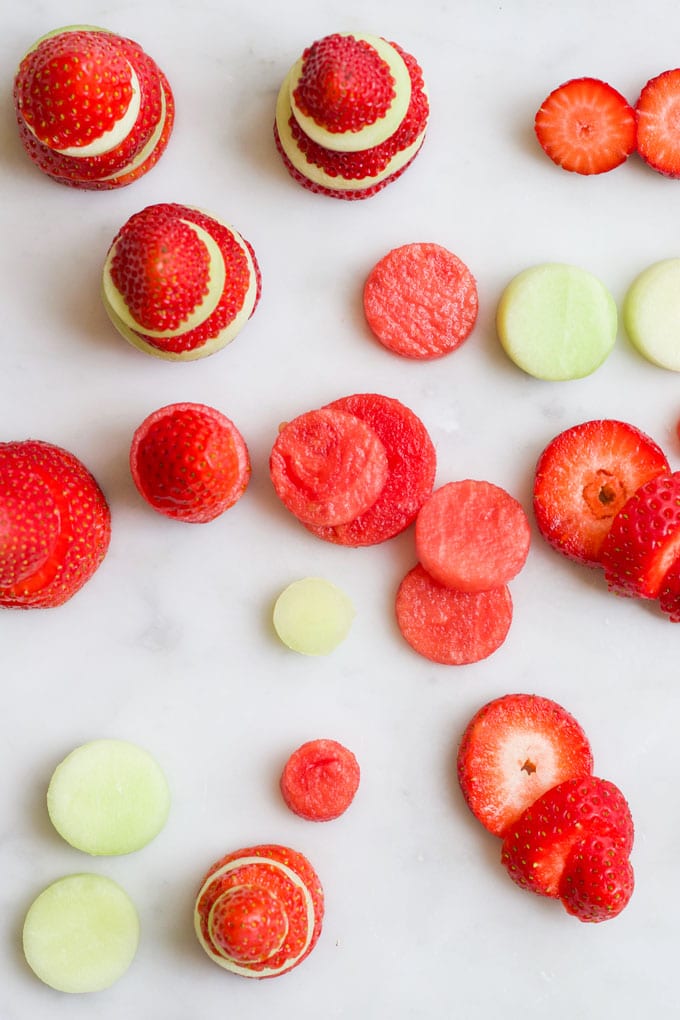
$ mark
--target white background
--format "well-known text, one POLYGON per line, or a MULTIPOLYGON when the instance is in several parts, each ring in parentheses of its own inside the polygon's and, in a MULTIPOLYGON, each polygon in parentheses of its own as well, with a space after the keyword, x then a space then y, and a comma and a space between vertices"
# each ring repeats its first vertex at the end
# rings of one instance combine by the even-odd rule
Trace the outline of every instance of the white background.
POLYGON ((614 172, 591 180, 562 172, 544 157, 533 138, 533 115, 548 91, 567 78, 585 74, 606 78, 633 102, 647 79, 678 63, 678 3, 482 2, 303 0, 224 5, 217 0, 59 3, 24 0, 4 7, 0 37, 0 111, 2 347, 0 439, 40 438, 71 448, 96 475, 112 506, 113 538, 106 561, 85 589, 58 611, 1 612, 0 1015, 5 1020, 81 1018, 148 1020, 291 1018, 585 1018, 677 1015, 678 790, 679 630, 650 606, 610 596, 599 573, 579 568, 551 551, 535 532, 527 565, 512 585, 515 617, 506 644, 486 662, 459 668, 429 664, 402 642, 393 619, 394 590, 415 559, 412 530, 382 546, 352 551, 315 540, 278 505, 268 480, 267 459, 279 422, 350 392, 380 391, 404 401, 423 418, 438 449, 438 483, 473 476, 507 487, 528 509, 536 456, 559 430, 592 417, 622 417, 650 434, 680 466, 678 376, 646 364, 621 332, 609 361, 587 380, 551 384, 529 379, 504 358, 493 329, 495 307, 505 284, 524 267, 547 260, 571 262, 599 275, 619 303, 635 275, 652 262, 679 254, 680 181, 665 180, 634 158, 614 172), (592 739, 596 772, 621 786, 635 815, 637 891, 625 913, 605 925, 582 925, 553 903, 515 888, 499 864, 499 842, 480 828, 463 803, 454 775, 455 750, 466 721, 482 703, 509 691, 533 691, 563 703, 592 739), (161 163, 142 180, 116 193, 80 193, 52 183, 32 167, 19 144, 10 100, 13 72, 22 53, 40 34, 73 21, 103 26, 140 41, 168 74, 177 102, 176 129, 161 163), (329 32, 353 29, 385 35, 418 57, 430 88, 432 116, 424 149, 402 179, 368 202, 348 203, 311 195, 292 182, 276 155, 271 131, 277 86, 305 45, 329 32), (132 213, 157 200, 199 205, 233 224, 255 245, 265 287, 257 313, 231 347, 200 363, 166 364, 129 347, 109 325, 98 295, 101 265, 114 233, 132 213), (234 977, 209 962, 192 935, 192 898, 206 868, 228 850, 268 841, 290 844, 310 857, 326 889, 327 913, 321 940, 307 962, 286 977, 260 983, 234 977), (250 447, 254 476, 245 497, 221 519, 205 527, 179 524, 156 515, 139 499, 126 466, 131 433, 151 410, 180 399, 212 403, 235 421, 250 447), (75 745, 102 735, 137 741, 158 757, 173 791, 168 827, 142 852, 118 859, 92 859, 66 846, 50 827, 43 798, 52 769, 75 745), (97 997, 59 995, 37 981, 21 959, 20 934, 25 911, 38 891, 58 876, 85 869, 112 876, 126 888, 139 909, 143 934, 138 956, 124 979, 97 997), (400 360, 372 341, 361 312, 362 281, 375 261, 397 244, 419 240, 443 243, 467 263, 479 282, 480 314, 474 333, 455 355, 426 365, 400 360), (279 771, 292 748, 315 736, 333 737, 353 749, 362 766, 362 786, 348 814, 328 824, 306 823, 286 810, 278 791, 279 771), (282 648, 270 629, 272 600, 290 580, 325 575, 353 596, 358 615, 348 640, 327 659, 306 659, 282 648))

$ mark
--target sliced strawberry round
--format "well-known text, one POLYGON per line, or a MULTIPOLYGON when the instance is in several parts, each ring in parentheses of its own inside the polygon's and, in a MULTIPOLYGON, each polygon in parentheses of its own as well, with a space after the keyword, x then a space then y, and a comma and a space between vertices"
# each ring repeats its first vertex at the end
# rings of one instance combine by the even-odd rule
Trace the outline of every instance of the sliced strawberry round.
POLYGON ((549 698, 520 693, 506 695, 493 700, 478 710, 466 727, 458 749, 457 762, 458 779, 466 804, 483 826, 495 835, 502 837, 526 809, 548 790, 568 779, 589 775, 593 766, 590 744, 581 726, 567 710, 549 698))
POLYGON ((388 475, 388 462, 386 450, 376 431, 362 419, 337 408, 308 411, 282 426, 271 451, 269 463, 270 475, 278 497, 293 514, 305 524, 330 527, 349 523, 373 506, 383 489, 388 475))
POLYGON ((385 115, 394 96, 394 84, 388 65, 368 42, 352 35, 343 35, 335 33, 319 40, 306 49, 303 55, 301 73, 294 95, 297 105, 302 112, 329 131, 335 133, 356 132, 385 115))
POLYGON ((200 944, 212 960, 225 969, 242 976, 259 979, 275 977, 291 970, 302 962, 314 948, 321 932, 324 910, 323 890, 317 874, 306 857, 291 848, 275 844, 265 844, 246 848, 228 854, 214 864, 205 875, 195 902, 194 917, 196 934, 200 944))
POLYGON ((541 146, 551 160, 566 170, 586 175, 610 171, 625 161, 636 147, 636 123, 635 112, 626 99, 609 84, 591 77, 583 77, 567 81, 551 92, 542 104, 535 117, 535 132, 541 146))
POLYGON ((592 566, 599 565, 602 544, 617 513, 640 486, 650 479, 670 470, 666 456, 655 442, 634 426, 616 420, 604 419, 585 422, 561 432, 549 443, 540 456, 536 467, 533 491, 533 509, 540 533, 558 552, 580 563, 592 566))
POLYGON ((359 418, 372 428, 384 446, 387 455, 388 475, 382 490, 372 506, 346 524, 331 527, 307 526, 317 536, 332 543, 354 547, 373 545, 387 540, 402 532, 415 518, 420 508, 432 491, 436 468, 436 450, 423 421, 409 408, 396 399, 381 394, 367 393, 343 397, 328 406, 359 418))
POLYGON ((134 433, 130 451, 130 468, 134 482, 143 498, 158 512, 168 517, 191 523, 209 523, 235 504, 245 491, 250 478, 251 466, 247 447, 241 434, 232 421, 216 409, 203 404, 179 403, 160 408, 145 419, 134 433))
POLYGON ((615 836, 589 833, 582 839, 576 841, 566 859, 558 890, 559 897, 568 912, 583 922, 598 923, 617 917, 630 901, 634 890, 634 872, 627 854, 615 836))
POLYGON ((569 856, 577 843, 589 835, 610 836, 626 857, 633 847, 634 825, 626 799, 613 783, 591 775, 569 779, 550 789, 529 806, 506 831, 502 848, 501 859, 510 877, 521 887, 542 895, 556 897, 560 895, 560 886, 569 856))
POLYGON ((495 653, 506 639, 512 621, 513 607, 509 589, 505 585, 479 592, 461 592, 442 585, 434 579, 419 564, 406 574, 398 588, 395 604, 397 624, 402 635, 414 651, 431 661, 444 665, 465 665, 480 661, 495 653))
POLYGON ((124 300, 130 313, 142 330, 176 330, 208 293, 208 283, 210 276, 210 257, 207 249, 191 226, 179 217, 171 206, 161 207, 149 207, 132 217, 120 233, 110 271, 114 283, 124 300))
POLYGON ((613 521, 601 550, 601 558, 609 588, 620 595, 652 599, 658 597, 665 576, 680 554, 680 472, 658 476, 640 486, 619 511, 613 521))
POLYGON ((648 81, 643 88, 636 104, 637 124, 637 150, 644 161, 655 170, 670 177, 680 177, 680 67, 662 73, 648 81))
POLYGON ((110 542, 110 510, 99 485, 85 466, 72 453, 51 444, 36 440, 0 443, 0 606, 19 608, 48 608, 64 604, 89 580, 104 558, 110 542))

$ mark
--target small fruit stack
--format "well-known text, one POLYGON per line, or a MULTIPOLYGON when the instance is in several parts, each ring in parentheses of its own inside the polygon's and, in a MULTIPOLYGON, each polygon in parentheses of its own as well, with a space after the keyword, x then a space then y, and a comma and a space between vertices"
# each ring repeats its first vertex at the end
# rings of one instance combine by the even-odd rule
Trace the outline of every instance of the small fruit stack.
POLYGON ((140 350, 167 360, 184 361, 205 357, 219 350, 235 338, 255 310, 261 291, 260 271, 252 247, 237 231, 202 211, 175 203, 164 203, 149 206, 132 216, 121 228, 111 244, 103 270, 102 295, 105 308, 113 324, 121 335, 140 350))
POLYGON ((290 175, 308 190, 341 199, 362 199, 373 195, 401 175, 417 154, 423 142, 429 113, 429 104, 421 70, 414 58, 395 44, 373 35, 336 33, 320 39, 307 48, 285 78, 278 94, 274 131, 277 148, 290 175))
POLYGON ((21 60, 14 82, 14 102, 22 143, 28 154, 41 170, 56 181, 76 188, 100 190, 111 189, 132 183, 154 166, 166 148, 174 122, 174 98, 165 75, 137 43, 102 29, 75 25, 58 29, 39 39, 21 60))
POLYGON ((560 899, 567 912, 585 922, 601 922, 617 916, 629 902, 634 888, 634 873, 629 859, 635 831, 628 804, 620 790, 611 782, 594 776, 591 747, 583 730, 570 713, 550 699, 528 694, 509 694, 485 704, 468 723, 457 751, 457 775, 467 806, 486 829, 503 840, 501 860, 512 880, 521 887, 540 895, 560 899))
POLYGON ((657 601, 660 608, 674 622, 680 622, 680 472, 671 472, 666 456, 657 444, 633 425, 606 419, 585 422, 563 431, 550 442, 539 457, 534 478, 533 505, 539 531, 552 547, 577 563, 603 568, 609 590, 619 595, 657 601))

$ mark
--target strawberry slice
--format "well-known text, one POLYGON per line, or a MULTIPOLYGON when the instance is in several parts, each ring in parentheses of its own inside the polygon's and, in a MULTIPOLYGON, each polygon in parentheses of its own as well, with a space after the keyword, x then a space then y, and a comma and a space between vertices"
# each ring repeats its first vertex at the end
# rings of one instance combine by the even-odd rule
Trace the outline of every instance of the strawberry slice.
POLYGON ((46 608, 59 606, 72 597, 89 579, 102 562, 110 542, 110 511, 100 487, 85 466, 70 452, 48 443, 36 440, 0 443, 0 606, 19 608, 46 608))
POLYGON ((670 621, 676 623, 680 622, 680 554, 675 560, 665 575, 658 596, 660 610, 669 616, 670 621))
POLYGON ((629 807, 621 791, 609 781, 591 775, 569 779, 548 790, 524 811, 506 833, 501 854, 501 860, 513 881, 521 887, 545 896, 557 898, 570 854, 578 842, 589 836, 598 835, 611 837, 621 853, 627 856, 633 847, 634 827, 629 807))
POLYGON ((615 420, 605 419, 585 422, 563 431, 551 441, 540 456, 536 467, 533 491, 533 508, 539 532, 560 553, 580 563, 592 566, 600 566, 600 550, 616 514, 639 487, 650 479, 670 470, 666 456, 655 442, 634 426, 615 420))
POLYGON ((658 476, 639 487, 615 517, 601 550, 601 557, 609 589, 620 595, 653 599, 658 596, 665 576, 680 554, 680 472, 658 476))
POLYGON ((581 726, 569 712, 554 701, 540 696, 520 693, 505 695, 486 704, 473 716, 464 733, 458 750, 457 767, 458 780, 467 805, 482 825, 495 835, 502 837, 526 809, 549 789, 566 780, 591 774, 593 765, 590 744, 581 726))
POLYGON ((646 83, 642 90, 636 105, 637 123, 637 149, 642 159, 655 170, 670 177, 680 177, 680 134, 677 129, 680 116, 680 68, 663 72, 646 83))
POLYGON ((567 81, 551 92, 541 105, 535 117, 535 132, 541 146, 550 159, 565 170, 585 175, 597 174, 608 171, 623 163, 636 147, 636 123, 635 112, 626 99, 609 84, 591 77, 582 77, 567 81))
POLYGON ((567 911, 581 921, 596 923, 611 919, 619 914, 630 901, 634 888, 634 872, 627 855, 615 837, 591 833, 574 844, 566 860, 559 886, 558 894, 567 911))

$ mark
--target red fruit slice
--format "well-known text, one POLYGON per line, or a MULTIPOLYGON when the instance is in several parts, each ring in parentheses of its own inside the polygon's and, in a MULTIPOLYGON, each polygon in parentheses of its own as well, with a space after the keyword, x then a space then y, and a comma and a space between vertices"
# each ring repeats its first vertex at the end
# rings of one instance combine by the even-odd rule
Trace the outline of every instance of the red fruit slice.
POLYGON ((550 699, 530 694, 509 694, 491 701, 478 710, 466 727, 458 749, 457 776, 465 801, 474 815, 488 831, 501 838, 526 809, 548 790, 567 780, 592 773, 593 761, 589 741, 581 726, 567 710, 550 699))
POLYGON ((305 959, 313 949, 320 935, 324 910, 323 890, 317 875, 306 857, 291 848, 278 845, 258 845, 228 854, 210 868, 203 880, 195 904, 195 930, 200 944, 215 963, 239 975, 255 978, 271 978, 290 971, 305 959))
POLYGON ((300 746, 289 758, 282 772, 280 783, 281 791, 286 804, 295 813, 309 821, 327 821, 337 818, 347 810, 355 796, 360 780, 360 767, 353 753, 337 741, 325 739, 315 739, 300 746))
POLYGON ((569 779, 550 789, 529 806, 506 832, 502 849, 501 859, 511 878, 522 887, 545 896, 558 897, 567 860, 575 844, 589 835, 611 836, 624 854, 628 855, 633 845, 634 827, 629 807, 622 793, 613 783, 594 776, 586 776, 569 779))
POLYGON ((208 293, 208 283, 210 276, 210 259, 208 250, 191 227, 179 217, 171 206, 147 208, 134 216, 120 233, 111 265, 111 276, 129 311, 142 330, 176 330, 208 293))
POLYGON ((150 414, 135 431, 130 450, 130 468, 134 482, 143 498, 158 512, 168 517, 191 523, 206 523, 213 520, 235 504, 245 491, 251 474, 249 454, 243 437, 232 421, 216 409, 202 404, 184 403, 165 406, 150 414))
POLYGON ((456 349, 471 333, 478 314, 478 294, 475 280, 466 265, 455 255, 440 245, 432 243, 411 243, 392 250, 377 263, 367 278, 363 294, 364 311, 370 328, 381 343, 396 354, 412 359, 429 359, 442 356, 456 349))
POLYGON ((568 912, 583 922, 599 923, 618 916, 631 899, 634 889, 634 872, 628 856, 615 837, 598 834, 590 834, 574 844, 566 860, 559 886, 558 894, 568 912))
POLYGON ((439 584, 419 564, 402 579, 396 598, 396 617, 401 634, 414 650, 431 661, 446 665, 462 665, 480 661, 495 652, 505 640, 512 620, 512 602, 509 590, 504 586, 475 593, 461 592, 439 584))
POLYGON ((625 161, 636 146, 636 123, 635 112, 625 98, 611 86, 599 79, 583 77, 568 81, 556 88, 544 101, 535 117, 535 132, 541 146, 552 161, 566 170, 586 175, 597 174, 611 170, 625 161))
POLYGON ((670 621, 676 623, 680 622, 680 555, 673 562, 663 579, 658 597, 660 610, 669 616, 670 621))
POLYGON ((655 170, 667 176, 676 177, 680 176, 680 136, 678 130, 678 121, 680 117, 680 68, 665 71, 647 82, 643 88, 636 105, 637 123, 637 149, 642 159, 655 170))
POLYGON ((403 531, 415 518, 422 504, 432 491, 436 467, 436 452, 431 439, 422 421, 413 411, 397 400, 382 394, 357 394, 339 399, 328 406, 355 416, 363 421, 373 429, 383 444, 387 455, 388 475, 381 493, 370 508, 346 524, 333 527, 309 527, 317 536, 333 543, 354 547, 372 545, 388 540, 403 531))
POLYGON ((530 525, 521 504, 503 489, 489 482, 469 479, 446 484, 433 492, 417 515, 415 534, 417 555, 423 567, 440 584, 466 592, 479 592, 504 585, 516 575, 525 563, 530 546, 530 525))
POLYGON ((283 426, 272 448, 269 464, 271 478, 277 494, 286 507, 304 523, 319 526, 334 526, 348 523, 370 508, 383 490, 388 474, 387 452, 376 432, 363 420, 337 408, 326 408, 305 413, 283 426))
POLYGON ((355 132, 384 116, 394 96, 394 84, 388 65, 368 42, 349 35, 332 34, 319 40, 306 49, 303 55, 302 71, 294 96, 299 110, 329 131, 335 133, 355 132))
POLYGON ((551 441, 540 456, 536 468, 533 492, 533 507, 538 528, 544 538, 560 553, 582 564, 599 566, 602 544, 615 516, 638 487, 650 479, 670 470, 666 457, 656 443, 634 426, 615 420, 605 419, 585 422, 563 431, 551 441))
POLYGON ((601 550, 601 558, 609 588, 620 595, 652 599, 658 596, 665 576, 680 554, 680 472, 658 476, 640 486, 616 515, 601 550))
POLYGON ((97 482, 87 469, 72 453, 51 444, 36 440, 0 443, 0 606, 19 608, 45 608, 58 606, 66 602, 89 580, 104 558, 110 542, 110 512, 105 498, 97 482))

